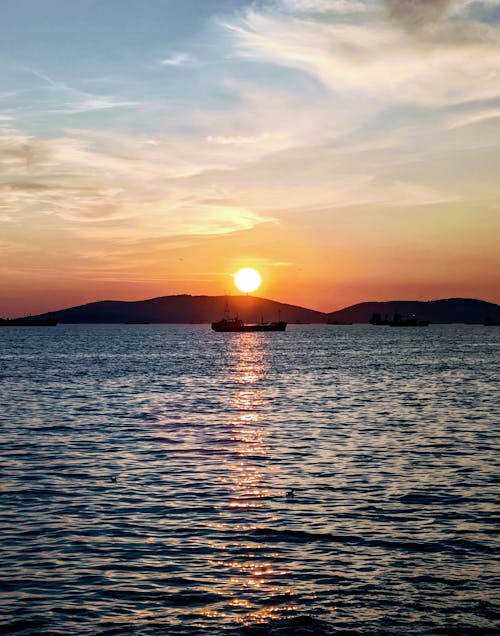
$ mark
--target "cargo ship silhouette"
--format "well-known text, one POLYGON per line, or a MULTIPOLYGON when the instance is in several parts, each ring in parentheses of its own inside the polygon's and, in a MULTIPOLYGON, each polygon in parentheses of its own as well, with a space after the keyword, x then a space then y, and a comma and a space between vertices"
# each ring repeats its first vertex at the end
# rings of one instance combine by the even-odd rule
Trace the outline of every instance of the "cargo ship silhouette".
POLYGON ((237 315, 233 318, 229 317, 229 307, 226 305, 223 318, 221 320, 213 322, 211 324, 212 329, 217 332, 260 332, 281 331, 285 331, 287 326, 287 322, 279 320, 274 322, 264 322, 262 319, 260 323, 250 324, 245 324, 237 315))

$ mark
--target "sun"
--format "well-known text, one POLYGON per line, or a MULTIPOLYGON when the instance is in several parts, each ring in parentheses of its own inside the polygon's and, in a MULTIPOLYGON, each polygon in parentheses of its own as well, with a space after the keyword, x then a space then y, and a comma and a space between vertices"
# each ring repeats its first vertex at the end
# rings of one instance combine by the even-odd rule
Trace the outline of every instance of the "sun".
POLYGON ((262 280, 261 276, 259 272, 253 268, 246 267, 239 270, 234 276, 234 281, 237 288, 241 291, 245 293, 250 293, 256 290, 260 285, 262 280))

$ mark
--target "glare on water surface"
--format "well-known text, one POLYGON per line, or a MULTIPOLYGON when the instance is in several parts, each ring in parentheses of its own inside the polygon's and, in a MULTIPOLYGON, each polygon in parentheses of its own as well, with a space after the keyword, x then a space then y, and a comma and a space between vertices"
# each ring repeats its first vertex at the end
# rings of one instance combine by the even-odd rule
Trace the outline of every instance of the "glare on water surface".
MULTIPOLYGON (((266 341, 256 334, 240 334, 231 338, 227 359, 230 371, 226 381, 234 387, 228 399, 228 439, 229 457, 224 464, 224 472, 219 479, 230 491, 228 506, 231 513, 223 525, 224 529, 250 532, 257 527, 251 513, 262 507, 273 494, 267 484, 270 472, 274 470, 269 462, 266 427, 260 383, 265 376, 269 366, 265 353, 266 341)), ((291 591, 286 582, 287 570, 284 565, 273 563, 273 550, 264 550, 262 545, 255 539, 239 545, 239 557, 235 560, 228 552, 228 558, 215 559, 213 566, 227 571, 228 584, 225 591, 230 600, 221 606, 203 609, 201 613, 207 617, 234 621, 249 625, 266 623, 298 608, 290 602, 272 603, 272 598, 278 595, 283 599, 290 595, 291 591)))

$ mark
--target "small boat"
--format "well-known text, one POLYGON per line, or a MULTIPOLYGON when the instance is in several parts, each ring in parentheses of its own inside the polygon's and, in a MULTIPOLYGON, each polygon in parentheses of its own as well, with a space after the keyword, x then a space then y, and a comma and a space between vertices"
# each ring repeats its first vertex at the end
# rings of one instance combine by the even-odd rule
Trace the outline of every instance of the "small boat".
POLYGON ((6 319, 0 318, 0 327, 11 326, 25 326, 29 327, 48 326, 55 326, 59 323, 57 319, 33 319, 26 317, 27 318, 6 319))

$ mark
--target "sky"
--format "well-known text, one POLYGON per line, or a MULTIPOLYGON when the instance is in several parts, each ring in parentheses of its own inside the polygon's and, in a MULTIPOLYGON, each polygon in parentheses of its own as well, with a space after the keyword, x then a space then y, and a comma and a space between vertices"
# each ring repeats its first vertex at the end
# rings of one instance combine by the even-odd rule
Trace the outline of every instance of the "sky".
POLYGON ((217 295, 236 292, 231 274, 241 267, 257 267, 264 279, 257 295, 328 312, 366 300, 472 297, 500 303, 500 0, 22 0, 3 0, 0 27, 0 317, 33 314, 104 299, 136 300, 181 293, 217 295))

